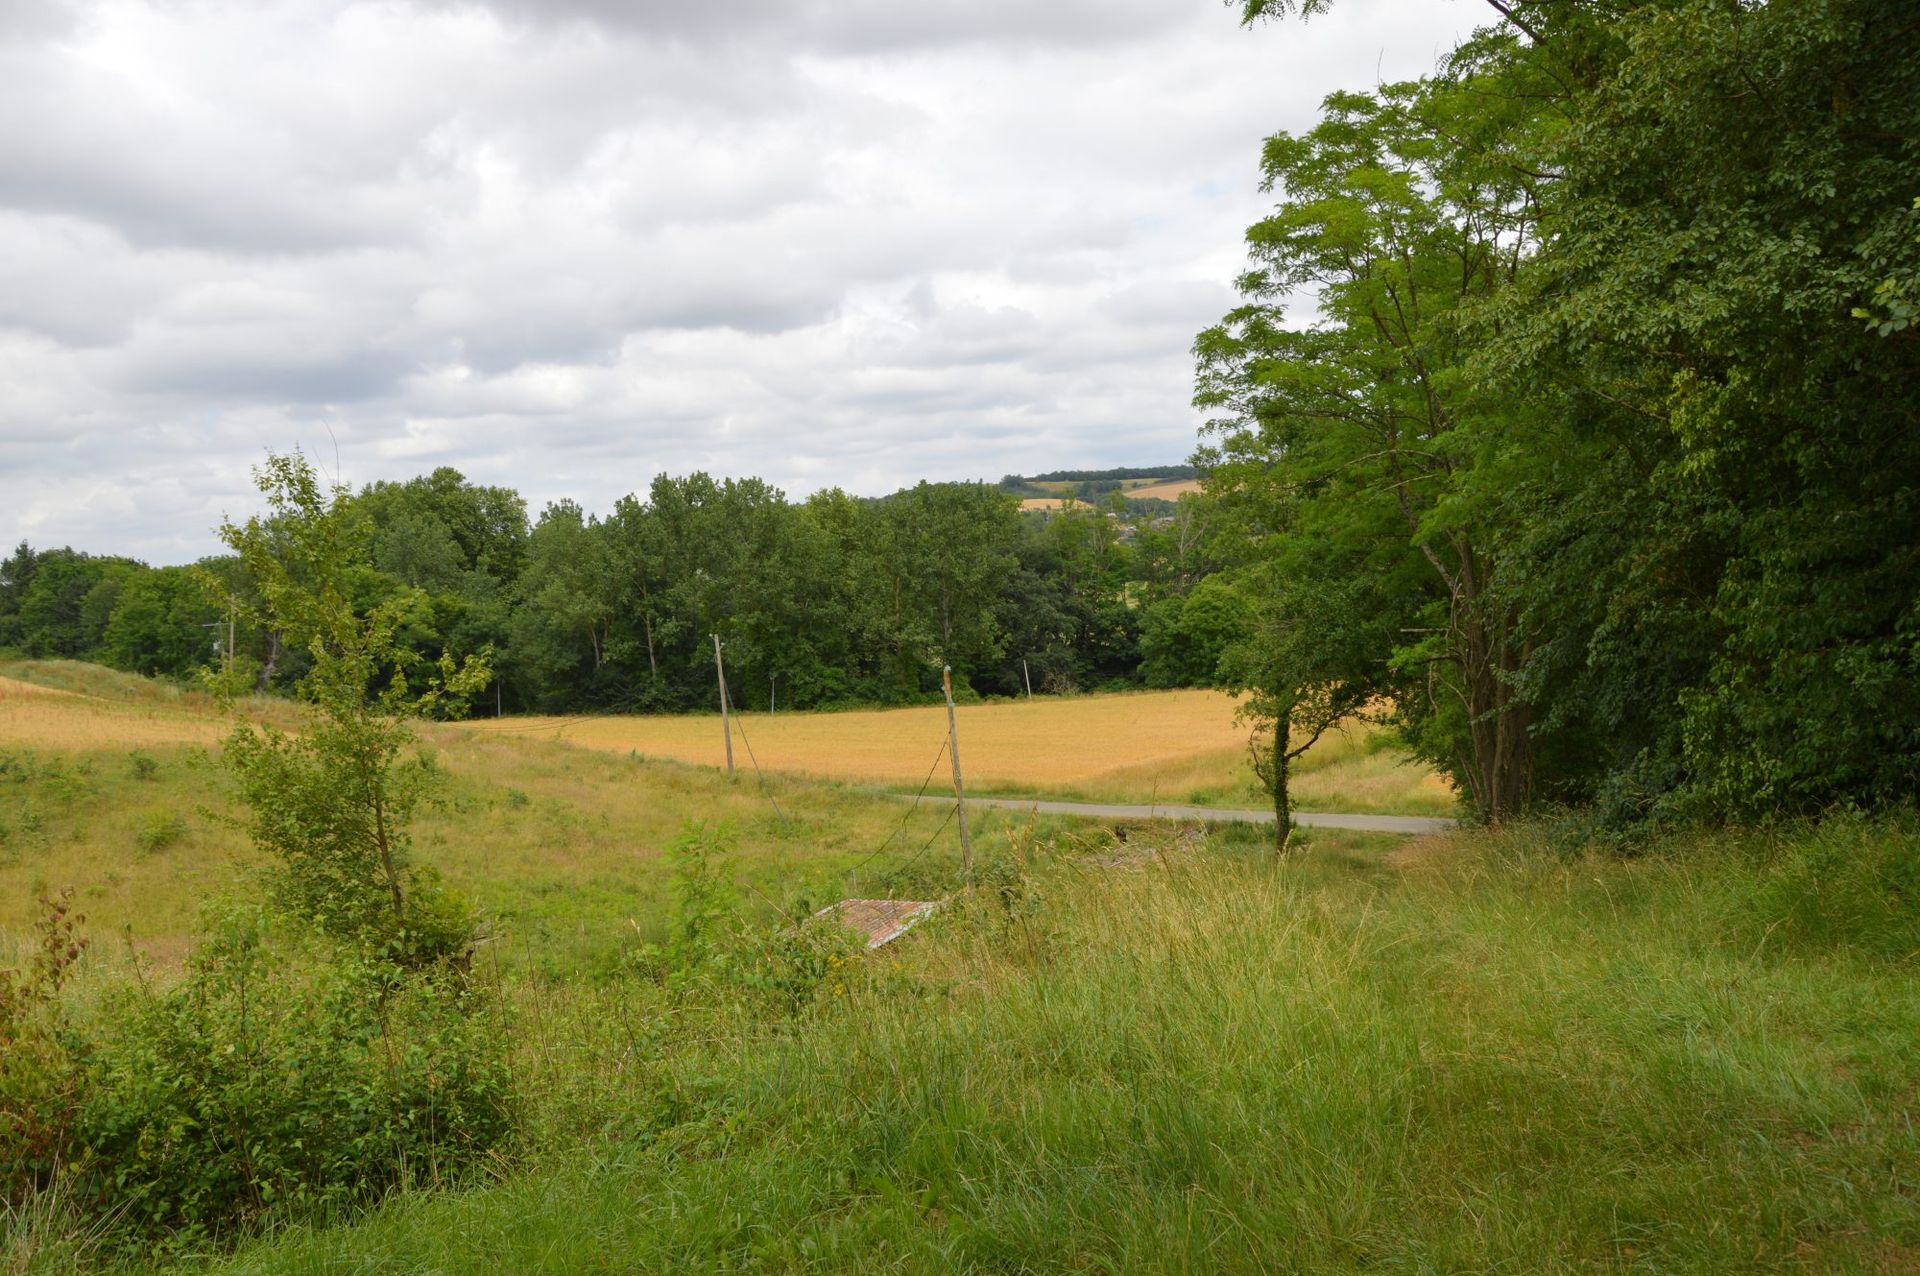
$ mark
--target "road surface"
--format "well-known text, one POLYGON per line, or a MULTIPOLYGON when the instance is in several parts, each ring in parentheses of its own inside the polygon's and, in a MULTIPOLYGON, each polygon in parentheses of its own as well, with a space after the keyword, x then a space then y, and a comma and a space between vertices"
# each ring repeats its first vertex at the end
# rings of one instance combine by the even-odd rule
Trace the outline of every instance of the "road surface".
MULTIPOLYGON (((1165 804, 1151 806, 969 796, 968 804, 1051 814, 1109 818, 1162 819, 1231 822, 1271 823, 1276 819, 1272 810, 1239 810, 1165 804)), ((1458 822, 1453 818, 1295 811, 1293 817, 1298 826, 1412 834, 1438 833, 1454 829, 1458 822)))

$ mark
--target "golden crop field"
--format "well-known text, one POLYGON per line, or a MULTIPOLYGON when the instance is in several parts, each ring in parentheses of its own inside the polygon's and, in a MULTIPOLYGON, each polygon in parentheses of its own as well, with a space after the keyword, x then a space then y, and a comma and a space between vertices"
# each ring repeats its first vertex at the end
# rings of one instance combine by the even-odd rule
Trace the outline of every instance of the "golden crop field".
MULTIPOLYGON (((1158 499, 1172 501, 1185 494, 1201 491, 1201 483, 1196 480, 1143 480, 1123 480, 1121 491, 1129 499, 1158 499)), ((1024 511, 1049 511, 1058 510, 1071 501, 1084 506, 1099 507, 1099 501, 1078 501, 1065 493, 1076 484, 1059 482, 1035 483, 1043 489, 1060 491, 1062 496, 1026 498, 1021 501, 1020 508, 1024 511)))
POLYGON ((108 747, 184 743, 208 743, 222 738, 230 728, 226 722, 201 712, 154 703, 134 703, 51 688, 0 676, 0 748, 8 745, 67 751, 108 747))
MULTIPOLYGON (((1198 802, 1219 805, 1263 805, 1247 763, 1247 729, 1235 724, 1235 700, 1217 691, 1179 690, 965 704, 956 711, 967 787, 983 794, 1044 795, 1124 802, 1198 802)), ((735 715, 734 751, 737 768, 750 773, 754 762, 768 772, 917 789, 933 772, 933 788, 951 784, 949 764, 936 761, 947 734, 946 710, 938 705, 873 711, 735 715)), ((1446 814, 1453 807, 1453 794, 1438 775, 1372 743, 1372 729, 1358 725, 1326 739, 1298 765, 1294 792, 1302 809, 1419 814, 1446 814)), ((724 763, 724 740, 717 714, 489 719, 465 724, 463 729, 563 741, 588 748, 718 767, 724 763)))
POLYGON ((1165 481, 1128 489, 1125 494, 1131 499, 1148 499, 1177 500, 1179 496, 1201 491, 1201 483, 1196 479, 1165 481))
MULTIPOLYGON (((962 705, 957 711, 961 753, 969 784, 981 787, 1090 783, 1113 771, 1182 764, 1195 755, 1242 749, 1246 733, 1234 724, 1235 701, 1218 691, 1182 690, 962 705)), ((736 715, 735 755, 739 767, 750 767, 743 737, 763 769, 799 775, 918 787, 948 736, 946 709, 934 705, 870 711, 736 715)), ((724 762, 724 744, 719 716, 654 715, 577 718, 517 718, 469 723, 467 729, 556 738, 587 747, 715 766, 724 762)))
MULTIPOLYGON (((812 882, 821 894, 884 890, 885 875, 933 838, 936 856, 956 853, 942 798, 951 792, 943 706, 882 711, 744 716, 734 742, 743 780, 724 779, 719 717, 518 718, 420 726, 421 743, 449 778, 443 799, 420 813, 416 848, 494 919, 514 959, 561 961, 553 953, 601 951, 638 926, 651 938, 664 908, 662 852, 686 819, 730 822, 738 831, 744 879, 770 897, 812 882), (811 778, 916 790, 933 770, 928 801, 912 808, 811 778), (747 742, 773 778, 777 810, 752 778, 747 742)), ((217 755, 232 722, 199 693, 71 662, 8 665, 0 681, 0 966, 26 931, 40 895, 72 884, 96 934, 120 936, 146 955, 172 960, 185 951, 197 910, 256 866, 217 755)), ((977 793, 1258 807, 1232 700, 1214 692, 1169 691, 968 705, 957 710, 969 785, 977 793)), ((1294 790, 1300 809, 1444 815, 1453 802, 1444 784, 1361 725, 1327 738, 1297 768, 1294 790)), ((973 815, 977 842, 1027 816, 984 808, 973 815)), ((251 700, 247 715, 296 727, 294 707, 281 700, 251 700)))

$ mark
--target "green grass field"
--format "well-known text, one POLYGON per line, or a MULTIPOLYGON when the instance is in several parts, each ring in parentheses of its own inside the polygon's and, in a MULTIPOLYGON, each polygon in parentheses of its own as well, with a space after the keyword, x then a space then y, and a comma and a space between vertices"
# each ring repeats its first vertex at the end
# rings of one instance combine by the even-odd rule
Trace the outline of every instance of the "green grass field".
POLYGON ((1527 836, 1464 835, 1387 854, 1321 842, 1282 864, 1244 845, 1170 846, 1132 860, 1046 855, 1014 891, 975 898, 851 976, 846 987, 785 1026, 739 1020, 710 1006, 695 1040, 658 1029, 658 1008, 617 989, 556 989, 531 1015, 546 1054, 533 1070, 545 1104, 567 1114, 520 1169, 496 1184, 452 1195, 412 1195, 341 1226, 295 1230, 241 1252, 223 1270, 238 1272, 902 1271, 1911 1271, 1920 1260, 1920 1203, 1915 1196, 1920 1026, 1911 919, 1846 915, 1844 888, 1804 909, 1820 866, 1912 856, 1912 826, 1838 829, 1795 845, 1714 845, 1630 862, 1557 858, 1527 836))
MULTIPOLYGON (((0 1271, 462 1272, 715 1271, 1909 1271, 1920 1269, 1920 826, 1910 817, 1745 836, 1688 836, 1623 857, 1560 848, 1536 827, 1410 839, 1309 830, 1278 860, 1260 832, 984 816, 977 826, 981 884, 901 941, 773 1001, 739 965, 662 983, 630 960, 668 917, 666 845, 690 819, 729 826, 743 935, 774 936, 787 914, 848 894, 941 897, 958 887, 956 850, 943 813, 836 783, 781 777, 767 794, 704 767, 439 727, 422 736, 448 784, 418 828, 417 851, 481 904, 495 934, 476 967, 506 1005, 521 1130, 482 1181, 405 1191, 374 1207, 163 1255, 114 1247, 57 1193, 0 1212, 0 1271)), ((231 826, 219 773, 197 742, 32 749, 0 744, 0 967, 19 961, 33 894, 73 883, 97 940, 81 991, 125 977, 128 939, 168 979, 207 897, 250 890, 251 853, 231 826)), ((163 691, 68 669, 69 689, 192 717, 163 691)), ((1380 756, 1355 736, 1327 769, 1380 756)))

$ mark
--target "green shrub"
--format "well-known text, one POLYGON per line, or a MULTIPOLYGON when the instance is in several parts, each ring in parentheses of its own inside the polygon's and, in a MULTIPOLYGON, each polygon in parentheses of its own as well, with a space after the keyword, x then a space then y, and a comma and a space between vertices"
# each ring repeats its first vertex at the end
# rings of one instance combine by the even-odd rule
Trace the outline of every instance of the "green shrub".
POLYGON ((514 1114, 504 1042, 495 999, 453 969, 409 973, 349 954, 325 959, 274 934, 254 915, 221 921, 191 959, 184 979, 173 988, 133 987, 119 991, 88 1054, 78 1126, 93 1203, 135 1232, 168 1234, 175 1243, 211 1237, 272 1214, 306 1214, 367 1201, 400 1186, 456 1180, 508 1137, 514 1114))
POLYGON ((676 992, 695 987, 729 989, 735 1001, 751 997, 760 1008, 776 1015, 792 1014, 813 1001, 823 987, 841 980, 847 960, 863 947, 860 938, 846 928, 813 918, 806 904, 789 911, 789 919, 764 930, 743 925, 733 873, 734 831, 728 826, 689 822, 665 852, 672 869, 672 908, 665 945, 645 944, 633 953, 630 965, 676 992))
POLYGON ((136 780, 151 781, 157 778, 159 767, 157 760, 150 753, 136 749, 129 754, 130 772, 136 780))
POLYGON ((709 969, 730 945, 738 926, 738 892, 732 877, 733 834, 729 826, 689 821, 666 850, 665 857, 672 869, 670 881, 672 908, 665 945, 645 944, 635 951, 630 961, 640 971, 675 986, 716 973, 709 969))
POLYGON ((185 820, 176 812, 162 808, 154 808, 147 813, 135 833, 135 842, 140 850, 147 853, 154 853, 168 848, 180 842, 186 836, 187 828, 185 820))
POLYGON ((70 1150, 78 1080, 60 991, 89 943, 79 929, 85 918, 71 910, 71 890, 42 901, 43 913, 36 922, 33 955, 26 969, 0 971, 0 1203, 13 1203, 48 1185, 70 1150))

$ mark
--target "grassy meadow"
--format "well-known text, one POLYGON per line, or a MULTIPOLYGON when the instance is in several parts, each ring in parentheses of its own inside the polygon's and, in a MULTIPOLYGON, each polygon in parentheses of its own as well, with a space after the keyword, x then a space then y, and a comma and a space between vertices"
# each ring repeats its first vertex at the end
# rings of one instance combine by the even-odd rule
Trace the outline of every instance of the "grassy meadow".
MULTIPOLYGON (((415 851, 486 911, 501 961, 556 972, 603 968, 637 943, 660 938, 667 875, 660 853, 688 820, 727 824, 738 840, 738 870, 752 908, 766 915, 865 893, 935 888, 958 864, 957 835, 938 787, 915 807, 836 783, 782 778, 765 790, 750 776, 730 782, 713 769, 576 747, 537 736, 421 725, 422 750, 445 775, 440 795, 415 822, 415 851)), ((241 885, 257 864, 231 802, 216 751, 230 724, 205 697, 92 667, 50 662, 0 672, 0 937, 23 935, 42 895, 72 884, 97 936, 165 961, 183 954, 203 901, 241 885)), ((1026 816, 984 809, 969 814, 976 836, 989 839, 1026 816)), ((289 705, 249 704, 249 715, 294 723, 289 705)))
MULTIPOLYGON (((1128 803, 1163 802, 1262 809, 1269 805, 1248 767, 1247 729, 1234 723, 1236 701, 1218 691, 1176 690, 962 704, 956 712, 968 788, 983 795, 1030 796, 1128 803)), ((816 714, 736 713, 735 760, 745 770, 755 759, 764 771, 917 791, 933 770, 936 786, 947 772, 936 762, 948 731, 944 706, 816 714)), ((1297 809, 1409 815, 1453 815, 1457 799, 1443 779, 1393 746, 1384 731, 1356 722, 1325 737, 1295 765, 1294 798, 1297 809)), ((716 767, 724 764, 724 740, 718 716, 623 715, 475 720, 459 728, 475 734, 558 740, 588 748, 716 767)))
MULTIPOLYGON (((1920 982, 1920 828, 1911 817, 1650 844, 1631 858, 1558 846, 1537 826, 1419 838, 1309 830, 1278 860, 1260 831, 983 816, 976 824, 981 883, 892 947, 771 990, 757 965, 721 961, 663 981, 630 960, 673 914, 667 847, 689 819, 725 823, 740 935, 777 944, 788 916, 843 895, 947 896, 958 884, 956 845, 943 809, 786 772, 769 785, 598 741, 472 726, 424 728, 421 746, 446 777, 441 802, 418 821, 415 848, 486 911, 492 935, 476 968, 502 996, 520 1130, 479 1180, 418 1184, 366 1209, 280 1219, 263 1233, 157 1250, 109 1245, 55 1196, 0 1210, 0 1272, 697 1271, 1911 1271, 1920 1268, 1920 982)), ((34 895, 72 883, 96 940, 83 986, 125 977, 129 944, 163 980, 186 950, 202 902, 247 887, 255 859, 235 827, 215 757, 221 725, 197 696, 75 666, 0 669, 0 967, 22 960, 34 895)), ((1353 779, 1386 754, 1361 731, 1328 742, 1322 770, 1353 779)), ((1057 760, 1054 783, 1129 792, 1125 773, 1057 760)), ((1115 696, 1064 703, 1093 730, 1153 701, 1115 696)), ((938 749, 929 714, 905 711, 897 739, 938 749)))
POLYGON ((1129 855, 1036 849, 1021 873, 961 902, 782 1024, 732 1015, 718 986, 681 1003, 684 1031, 645 992, 554 986, 528 1005, 527 1068, 550 1141, 498 1182, 454 1194, 414 1193, 336 1225, 297 1228, 243 1249, 219 1269, 232 1272, 890 1271, 1331 1272, 1345 1271, 1900 1272, 1920 1265, 1920 1200, 1915 1190, 1920 1032, 1914 916, 1860 906, 1867 878, 1920 849, 1912 824, 1839 826, 1781 841, 1729 841, 1626 861, 1555 855, 1532 834, 1455 834, 1384 852, 1320 840, 1282 863, 1242 841, 1167 840, 1129 855))

